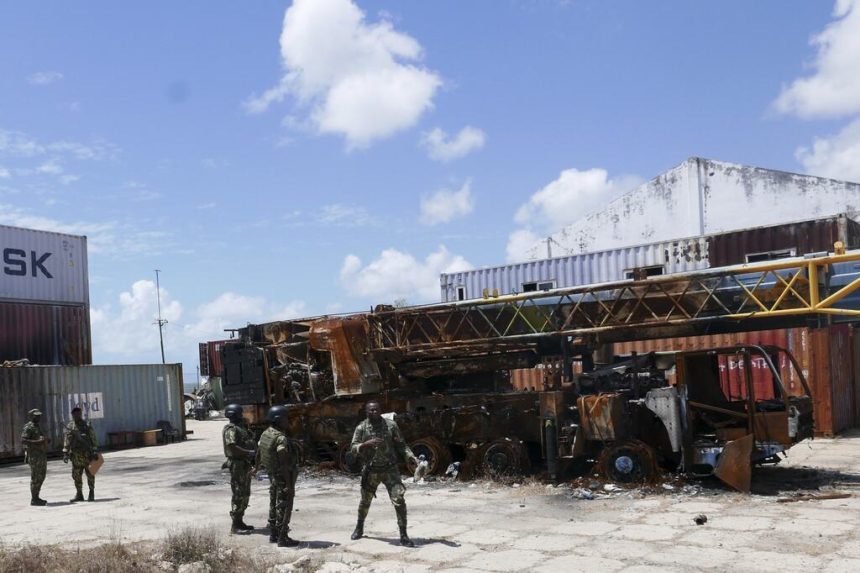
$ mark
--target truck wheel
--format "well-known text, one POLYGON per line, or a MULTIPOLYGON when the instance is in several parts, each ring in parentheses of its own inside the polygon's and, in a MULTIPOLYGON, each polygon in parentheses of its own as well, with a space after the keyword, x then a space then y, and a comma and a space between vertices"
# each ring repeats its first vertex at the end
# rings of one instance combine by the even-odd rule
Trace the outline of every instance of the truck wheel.
POLYGON ((640 483, 654 480, 656 476, 656 463, 653 449, 643 442, 636 440, 630 440, 605 447, 599 458, 598 465, 601 474, 610 480, 623 483, 640 483))
POLYGON ((347 442, 339 445, 337 452, 337 468, 344 473, 356 475, 361 472, 360 464, 356 464, 351 467, 347 462, 346 455, 350 450, 351 443, 347 442))
MULTIPOLYGON (((427 475, 440 475, 444 473, 451 462, 451 454, 449 448, 437 438, 429 436, 414 441, 410 443, 410 447, 416 457, 423 455, 428 463, 427 475)), ((409 470, 415 470, 412 466, 409 470)))
POLYGON ((493 478, 521 475, 529 468, 528 456, 522 442, 511 438, 501 438, 491 442, 484 447, 482 457, 482 468, 485 474, 493 478))

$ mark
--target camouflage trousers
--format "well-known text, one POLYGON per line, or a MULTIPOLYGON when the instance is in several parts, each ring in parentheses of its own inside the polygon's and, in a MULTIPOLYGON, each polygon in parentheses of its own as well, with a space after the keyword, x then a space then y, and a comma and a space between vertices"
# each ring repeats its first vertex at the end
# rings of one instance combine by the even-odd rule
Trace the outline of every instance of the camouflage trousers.
POLYGON ((32 497, 36 498, 38 497, 43 483, 46 477, 47 461, 46 457, 42 456, 34 456, 28 453, 28 457, 27 462, 31 470, 31 480, 30 484, 32 497))
POLYGON ((249 503, 251 487, 251 477, 250 475, 251 467, 250 463, 240 460, 233 459, 229 461, 230 472, 231 476, 231 487, 232 495, 230 516, 235 520, 241 520, 249 503))
POLYGON ((366 518, 372 501, 380 484, 385 484, 390 500, 396 511, 398 526, 406 528, 407 511, 405 499, 405 487, 402 482, 398 467, 392 467, 381 471, 369 471, 366 478, 362 480, 361 499, 358 510, 358 518, 361 522, 366 518))
POLYGON ((82 476, 85 472, 89 489, 94 489, 95 480, 95 476, 91 474, 88 467, 90 460, 86 453, 76 453, 74 452, 70 454, 70 459, 72 466, 72 477, 76 490, 82 490, 82 476))
POLYGON ((270 503, 268 523, 270 532, 276 532, 285 535, 290 531, 290 524, 295 492, 295 485, 297 477, 297 472, 292 472, 287 476, 274 476, 270 474, 270 503))

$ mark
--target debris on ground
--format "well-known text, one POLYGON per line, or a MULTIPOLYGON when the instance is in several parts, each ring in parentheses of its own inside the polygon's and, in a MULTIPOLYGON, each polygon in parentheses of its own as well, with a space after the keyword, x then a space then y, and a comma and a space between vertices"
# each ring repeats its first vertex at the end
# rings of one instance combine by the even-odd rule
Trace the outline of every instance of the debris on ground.
POLYGON ((788 503, 802 501, 824 500, 843 499, 852 497, 851 493, 833 492, 828 493, 822 493, 802 494, 794 495, 790 497, 781 497, 777 499, 777 503, 788 503))
POLYGON ((698 514, 694 519, 695 524, 700 526, 705 524, 708 520, 707 516, 703 514, 698 514))

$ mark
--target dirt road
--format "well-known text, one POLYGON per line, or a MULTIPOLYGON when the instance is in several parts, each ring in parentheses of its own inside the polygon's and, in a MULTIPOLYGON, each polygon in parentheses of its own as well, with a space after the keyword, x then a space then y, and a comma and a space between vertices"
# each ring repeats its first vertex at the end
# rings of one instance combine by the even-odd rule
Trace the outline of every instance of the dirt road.
MULTIPOLYGON (((644 494, 638 490, 607 493, 599 487, 593 500, 579 499, 572 488, 529 484, 513 487, 481 482, 407 485, 411 535, 418 545, 414 550, 398 546, 395 516, 382 487, 368 517, 365 540, 350 541, 360 489, 356 479, 340 475, 305 474, 299 481, 293 524, 295 537, 306 542, 299 550, 278 550, 267 543, 267 532, 231 537, 232 543, 282 555, 285 564, 307 554, 326 571, 347 571, 364 565, 370 571, 691 571, 860 571, 860 497, 780 503, 777 489, 800 489, 799 493, 814 493, 816 485, 834 483, 837 491, 860 494, 860 434, 832 440, 819 440, 793 449, 787 464, 764 471, 756 482, 760 494, 748 496, 719 489, 701 488, 694 496, 677 487, 644 494), (693 519, 703 513, 707 523, 697 526, 693 519), (804 471, 803 466, 819 468, 826 472, 804 471)), ((50 502, 48 507, 29 507, 28 469, 22 465, 0 467, 0 504, 7 516, 0 524, 0 539, 7 543, 63 543, 68 546, 97 544, 113 539, 128 541, 159 539, 169 530, 192 526, 229 531, 229 483, 222 469, 221 421, 188 422, 194 436, 180 444, 106 453, 106 462, 97 480, 96 503, 68 504, 73 491, 69 465, 51 460, 42 496, 50 502)), ((260 526, 266 525, 268 483, 255 481, 246 522, 260 526)))

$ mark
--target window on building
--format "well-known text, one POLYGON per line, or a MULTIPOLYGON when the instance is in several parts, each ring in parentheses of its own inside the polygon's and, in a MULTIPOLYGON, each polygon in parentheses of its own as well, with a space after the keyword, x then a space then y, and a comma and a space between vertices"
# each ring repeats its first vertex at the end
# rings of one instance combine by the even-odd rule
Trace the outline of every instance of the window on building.
POLYGON ((747 254, 745 258, 747 263, 751 263, 767 261, 793 257, 796 256, 796 250, 792 248, 793 249, 783 249, 757 253, 747 254))
POLYGON ((457 299, 458 301, 462 301, 466 299, 465 293, 466 295, 466 290, 464 286, 458 286, 456 291, 457 293, 457 299))
POLYGON ((664 274, 664 269, 662 265, 655 265, 657 266, 642 267, 634 269, 625 270, 625 279, 634 279, 638 273, 640 278, 645 278, 662 275, 664 274))
POLYGON ((556 288, 555 280, 551 280, 549 281, 541 281, 527 282, 522 284, 522 292, 533 292, 549 290, 556 288))

